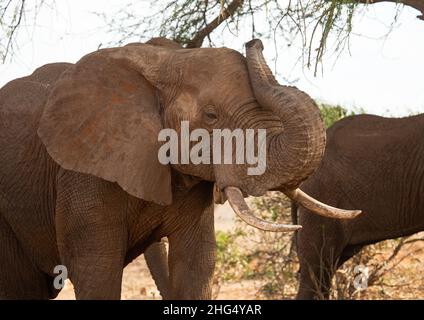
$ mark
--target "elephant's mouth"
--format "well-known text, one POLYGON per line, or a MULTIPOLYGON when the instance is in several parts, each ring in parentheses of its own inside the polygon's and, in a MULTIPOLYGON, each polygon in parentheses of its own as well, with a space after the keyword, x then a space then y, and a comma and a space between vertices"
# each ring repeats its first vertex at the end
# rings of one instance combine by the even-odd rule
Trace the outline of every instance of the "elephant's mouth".
MULTIPOLYGON (((230 205, 237 215, 246 223, 254 227, 265 231, 282 232, 295 231, 303 227, 299 225, 293 225, 274 223, 266 221, 255 216, 245 201, 242 192, 239 188, 231 186, 224 188, 224 193, 229 202, 230 205)), ((362 211, 358 210, 345 210, 336 208, 322 203, 308 195, 298 188, 293 190, 283 190, 282 192, 290 198, 291 200, 296 202, 314 213, 327 217, 341 219, 352 219, 359 215, 362 211)))

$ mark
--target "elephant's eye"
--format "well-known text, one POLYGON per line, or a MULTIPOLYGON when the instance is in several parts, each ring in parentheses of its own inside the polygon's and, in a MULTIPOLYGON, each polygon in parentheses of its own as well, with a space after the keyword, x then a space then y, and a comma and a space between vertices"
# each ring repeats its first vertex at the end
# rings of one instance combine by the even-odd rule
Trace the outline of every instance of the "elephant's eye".
POLYGON ((215 124, 218 120, 218 116, 216 112, 216 111, 211 108, 208 108, 208 109, 204 111, 204 120, 207 124, 211 125, 215 124))

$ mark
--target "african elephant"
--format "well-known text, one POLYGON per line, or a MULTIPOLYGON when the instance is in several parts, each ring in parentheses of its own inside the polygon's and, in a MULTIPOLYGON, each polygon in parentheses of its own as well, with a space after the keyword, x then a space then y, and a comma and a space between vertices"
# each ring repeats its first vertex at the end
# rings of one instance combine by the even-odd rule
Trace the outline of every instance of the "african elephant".
POLYGON ((169 298, 206 299, 211 297, 211 281, 215 259, 215 244, 212 209, 213 183, 225 194, 236 213, 246 222, 261 229, 275 231, 293 231, 300 227, 266 222, 252 215, 242 195, 260 195, 270 189, 280 187, 294 200, 320 213, 352 218, 358 211, 347 212, 318 203, 296 188, 316 169, 322 157, 325 143, 325 130, 316 105, 307 95, 296 88, 277 85, 262 55, 262 44, 258 39, 247 43, 247 58, 236 51, 225 48, 182 49, 172 46, 150 43, 98 50, 85 56, 74 65, 62 63, 45 65, 29 76, 12 81, 0 89, 0 298, 45 299, 55 297, 60 289, 55 281, 55 267, 62 264, 74 286, 77 299, 120 299, 123 267, 143 252, 148 246, 164 237, 169 238, 169 298), (189 122, 191 132, 201 128, 210 133, 215 129, 245 129, 265 130, 266 169, 261 175, 248 175, 249 163, 162 163, 159 155, 164 143, 158 138, 165 128, 181 133, 184 120, 189 122))
POLYGON ((409 235, 424 230, 424 114, 402 118, 386 118, 370 115, 361 115, 344 118, 327 130, 327 144, 323 161, 315 173, 301 185, 303 190, 316 198, 331 204, 348 208, 360 208, 364 213, 352 221, 341 221, 315 216, 310 211, 293 204, 292 209, 293 220, 302 224, 303 229, 297 232, 296 239, 300 264, 300 283, 297 299, 313 299, 328 298, 332 276, 338 267, 358 252, 363 246, 388 239, 409 235))

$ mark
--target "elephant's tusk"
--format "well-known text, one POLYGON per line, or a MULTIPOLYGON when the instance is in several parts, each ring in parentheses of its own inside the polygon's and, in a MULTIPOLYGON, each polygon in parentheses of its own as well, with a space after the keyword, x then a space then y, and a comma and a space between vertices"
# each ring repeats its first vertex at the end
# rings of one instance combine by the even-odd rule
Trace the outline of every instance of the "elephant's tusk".
POLYGON ((245 222, 250 225, 254 227, 265 231, 280 232, 294 231, 298 230, 303 227, 299 225, 290 225, 274 223, 269 222, 255 217, 248 206, 245 201, 242 193, 240 189, 235 187, 227 187, 223 190, 232 208, 239 217, 245 222))
POLYGON ((298 188, 294 190, 287 190, 281 191, 286 195, 292 200, 303 206, 305 208, 313 212, 322 216, 333 218, 342 219, 352 219, 361 214, 362 210, 346 210, 337 208, 324 204, 308 195, 298 188))

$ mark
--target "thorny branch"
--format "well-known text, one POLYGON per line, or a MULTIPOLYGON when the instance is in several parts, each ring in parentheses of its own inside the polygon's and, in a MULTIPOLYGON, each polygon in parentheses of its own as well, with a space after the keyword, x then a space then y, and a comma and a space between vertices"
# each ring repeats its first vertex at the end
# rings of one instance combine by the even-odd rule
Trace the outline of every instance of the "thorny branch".
POLYGON ((205 37, 209 36, 211 32, 212 32, 223 22, 228 18, 234 15, 237 9, 241 7, 243 3, 243 0, 233 0, 226 9, 222 4, 221 10, 217 17, 215 18, 203 28, 197 32, 191 41, 187 43, 187 48, 192 48, 201 47, 205 37))
POLYGON ((44 7, 49 7, 51 10, 55 5, 55 0, 37 0, 33 1, 21 0, 0 0, 0 61, 4 63, 7 57, 12 56, 16 49, 17 37, 20 32, 19 30, 23 27, 28 27, 30 22, 35 27, 38 15, 44 7))
MULTIPOLYGON (((214 46, 213 40, 222 36, 217 32, 223 24, 222 32, 229 32, 234 36, 238 36, 239 30, 249 24, 252 31, 250 37, 270 38, 274 37, 274 43, 277 48, 276 38, 288 45, 299 44, 301 53, 301 62, 308 68, 314 67, 316 75, 324 56, 330 53, 340 54, 345 48, 349 48, 350 35, 353 29, 353 19, 360 5, 386 1, 401 3, 416 8, 422 12, 424 0, 367 0, 292 0, 288 1, 274 0, 165 0, 156 2, 152 7, 154 13, 148 16, 143 16, 142 12, 143 8, 137 10, 133 2, 123 8, 110 19, 105 18, 109 25, 110 31, 121 35, 121 39, 116 43, 120 44, 131 38, 133 41, 137 39, 142 40, 158 35, 170 38, 190 48, 203 46, 206 38, 209 46, 214 46), (260 24, 254 22, 260 20, 266 23, 260 24), (301 38, 300 44, 296 41, 301 38), (330 40, 334 45, 329 45, 330 40)), ((397 13, 392 20, 397 20, 397 13)), ((397 6, 395 13, 400 10, 397 6)))
MULTIPOLYGON (((7 43, 4 52, 1 53, 2 57, 2 62, 4 63, 6 58, 9 53, 14 36, 16 32, 22 21, 22 19, 24 12, 25 4, 25 0, 21 0, 21 4, 20 5, 17 13, 14 17, 12 21, 12 25, 10 26, 9 27, 9 31, 7 37, 7 43)), ((5 7, 4 6, 2 14, 1 16, 0 23, 2 23, 7 10, 8 10, 9 6, 10 6, 11 0, 9 0, 5 7)))

